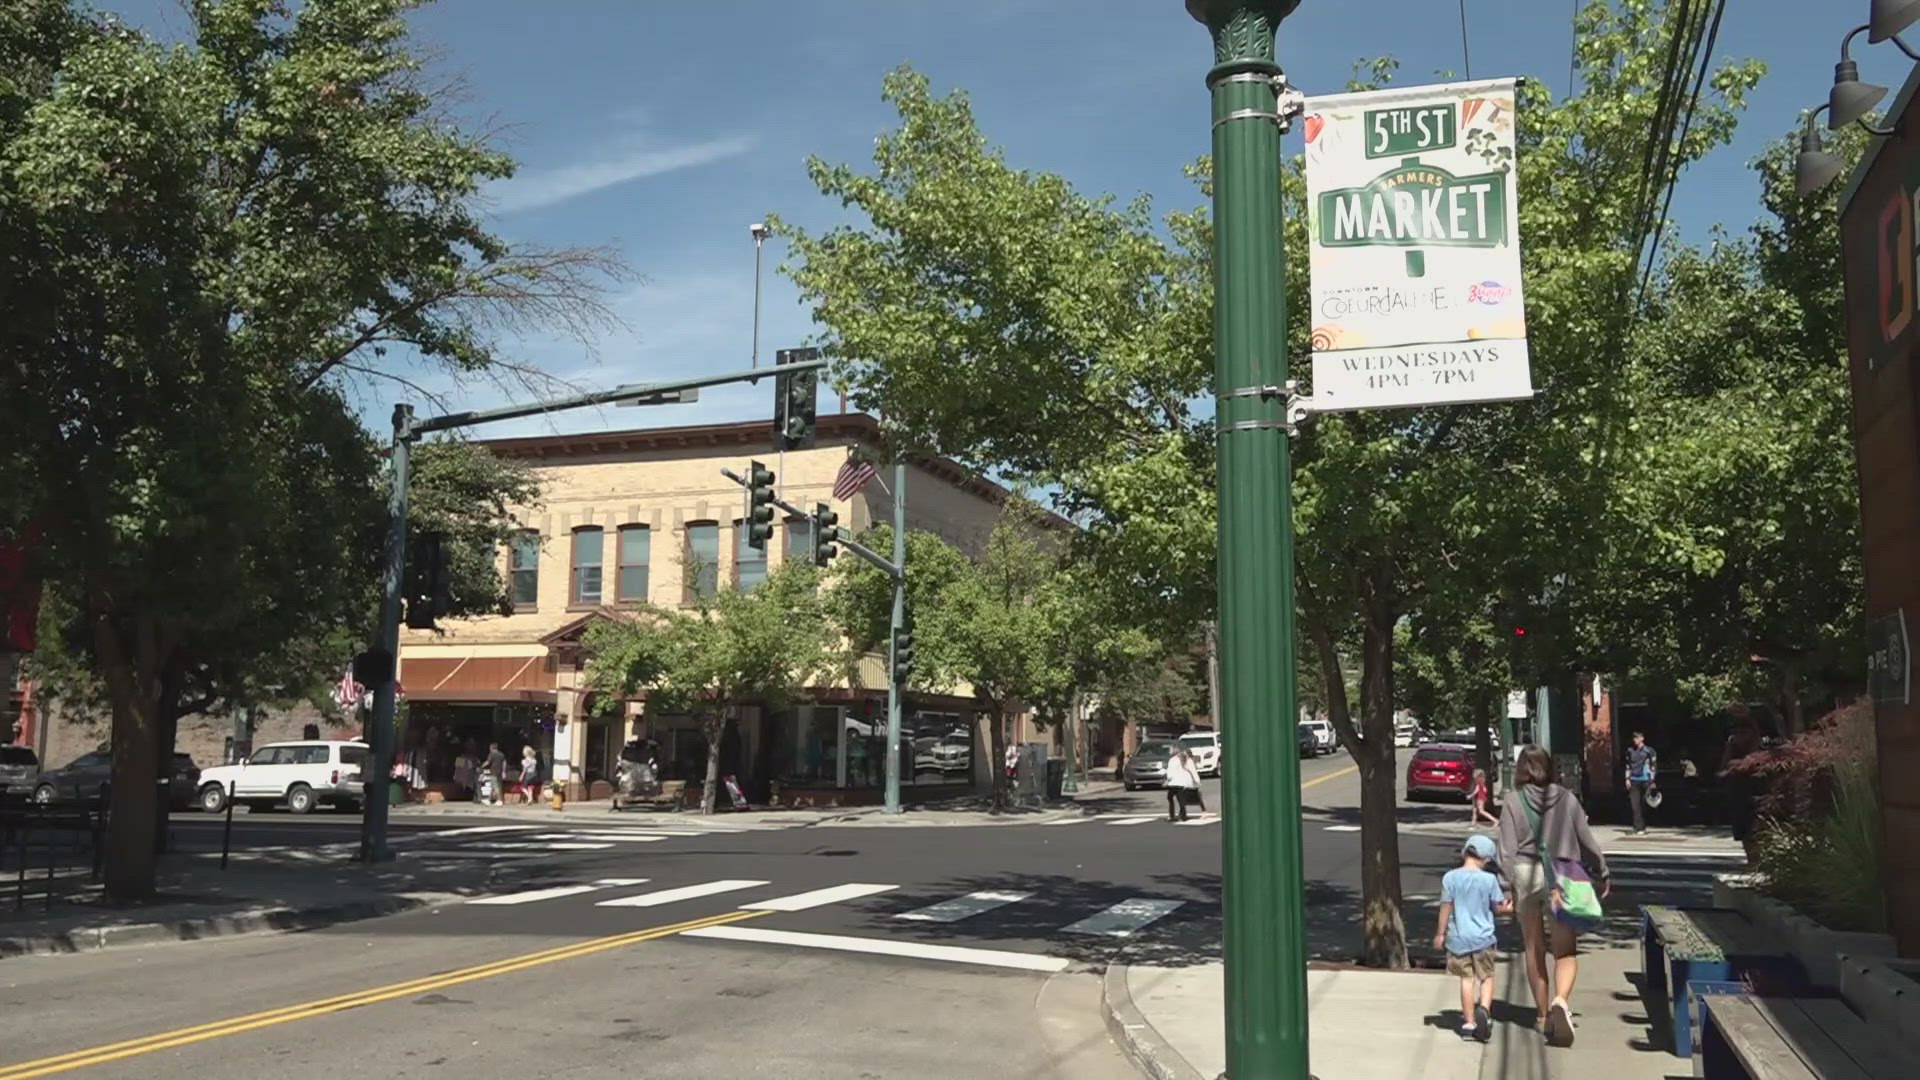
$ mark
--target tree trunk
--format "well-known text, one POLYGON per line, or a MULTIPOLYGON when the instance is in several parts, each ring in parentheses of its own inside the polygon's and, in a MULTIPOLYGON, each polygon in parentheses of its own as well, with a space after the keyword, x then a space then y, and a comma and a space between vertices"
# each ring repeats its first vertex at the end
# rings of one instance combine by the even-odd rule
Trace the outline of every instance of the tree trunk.
POLYGON ((104 851, 104 888, 116 900, 141 900, 154 894, 157 863, 154 839, 155 783, 158 773, 158 705, 156 633, 148 619, 130 619, 133 642, 122 641, 120 622, 104 604, 96 604, 92 617, 94 642, 111 703, 112 715, 110 791, 108 797, 109 826, 104 851))
POLYGON ((1401 911, 1402 889, 1396 805, 1397 761, 1393 739, 1393 620, 1388 614, 1371 610, 1362 634, 1361 744, 1355 756, 1361 775, 1361 875, 1364 910, 1362 962, 1370 966, 1400 969, 1409 966, 1405 927, 1401 911))
POLYGON ((1005 764, 1006 745, 1005 710, 996 703, 990 713, 990 762, 992 781, 991 811, 998 814, 1009 806, 1009 794, 1005 764))
POLYGON ((727 722, 724 713, 717 722, 708 722, 702 725, 706 734, 707 752, 706 773, 701 798, 701 813, 706 816, 715 813, 721 754, 721 744, 727 722))

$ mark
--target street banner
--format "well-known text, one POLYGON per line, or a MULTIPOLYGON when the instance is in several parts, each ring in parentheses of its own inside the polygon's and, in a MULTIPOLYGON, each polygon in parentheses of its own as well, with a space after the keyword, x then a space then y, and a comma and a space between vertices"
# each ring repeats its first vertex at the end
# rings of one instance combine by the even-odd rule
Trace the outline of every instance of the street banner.
POLYGON ((1526 399, 1533 395, 1526 338, 1518 230, 1515 138, 1515 80, 1505 79, 1313 97, 1304 103, 1311 287, 1312 404, 1316 412, 1526 399))

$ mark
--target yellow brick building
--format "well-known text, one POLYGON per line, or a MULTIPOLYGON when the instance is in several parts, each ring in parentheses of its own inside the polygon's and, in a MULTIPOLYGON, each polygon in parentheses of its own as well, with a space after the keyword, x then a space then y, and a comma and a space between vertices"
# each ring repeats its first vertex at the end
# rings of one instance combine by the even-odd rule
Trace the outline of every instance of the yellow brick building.
MULTIPOLYGON (((658 741, 664 775, 696 782, 704 776, 705 740, 688 717, 648 716, 637 702, 607 716, 582 691, 581 637, 589 625, 641 600, 664 606, 685 604, 695 590, 752 584, 788 558, 810 558, 809 521, 781 520, 765 554, 744 544, 744 491, 719 472, 725 466, 743 475, 750 459, 776 469, 781 498, 802 507, 828 502, 853 532, 893 518, 891 467, 846 500, 833 499, 834 479, 857 448, 877 444, 878 424, 868 415, 821 416, 814 446, 781 454, 772 451, 770 421, 495 440, 483 445, 536 465, 544 481, 543 505, 519 515, 530 528, 501 558, 518 609, 512 615, 449 622, 440 633, 404 631, 400 676, 410 711, 403 741, 435 785, 449 779, 455 750, 497 741, 513 762, 528 741, 574 798, 603 795, 625 741, 636 736, 658 741)), ((869 657, 857 685, 815 687, 812 703, 778 713, 747 706, 722 746, 722 775, 735 775, 750 799, 796 804, 843 804, 878 800, 884 768, 885 672, 878 657, 869 657)), ((982 708, 970 697, 913 695, 904 713, 902 777, 909 798, 988 782, 982 708)), ((999 517, 1008 492, 949 461, 926 458, 909 467, 906 494, 908 528, 935 532, 964 549, 977 550, 999 517)))

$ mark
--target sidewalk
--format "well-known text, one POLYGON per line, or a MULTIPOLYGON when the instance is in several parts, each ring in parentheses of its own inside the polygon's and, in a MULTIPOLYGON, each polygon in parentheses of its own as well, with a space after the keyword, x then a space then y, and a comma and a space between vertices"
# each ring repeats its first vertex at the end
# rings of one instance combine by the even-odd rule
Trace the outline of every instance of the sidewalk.
MULTIPOLYGON (((1579 1036, 1571 1049, 1549 1049, 1533 1027, 1534 1007, 1519 957, 1505 954, 1498 972, 1493 1037, 1486 1045, 1460 1040, 1458 980, 1440 973, 1315 968, 1308 971, 1310 1064, 1316 1080, 1540 1080, 1606 1077, 1610 1080, 1655 1080, 1691 1067, 1648 1044, 1646 1018, 1627 975, 1638 968, 1638 951, 1632 947, 1598 942, 1582 953, 1581 974, 1571 1001, 1579 1036)), ((1103 1009, 1112 1036, 1145 1076, 1161 1080, 1213 1080, 1225 1070, 1224 965, 1217 962, 1182 968, 1112 965, 1106 973, 1103 1009)))
POLYGON ((304 929, 412 910, 496 890, 526 871, 522 867, 423 865, 405 856, 375 867, 341 859, 313 861, 291 851, 284 859, 257 854, 222 871, 216 859, 197 854, 162 856, 154 900, 124 906, 108 899, 97 882, 78 883, 48 904, 40 897, 29 897, 22 910, 16 909, 11 888, 0 894, 0 958, 35 953, 64 953, 173 940, 191 940, 273 930, 304 929))

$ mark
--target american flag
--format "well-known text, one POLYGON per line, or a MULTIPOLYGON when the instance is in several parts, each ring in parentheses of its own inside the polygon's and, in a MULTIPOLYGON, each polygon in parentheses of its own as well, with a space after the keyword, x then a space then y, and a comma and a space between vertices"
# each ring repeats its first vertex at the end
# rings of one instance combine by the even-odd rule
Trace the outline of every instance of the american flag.
POLYGON ((335 702, 342 707, 350 709, 358 706, 366 694, 366 689, 355 681, 353 675, 350 671, 344 674, 334 693, 335 702))
POLYGON ((843 501, 852 497, 866 482, 877 476, 877 469, 870 463, 857 457, 850 457, 840 469, 833 486, 832 494, 834 499, 843 501))

